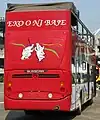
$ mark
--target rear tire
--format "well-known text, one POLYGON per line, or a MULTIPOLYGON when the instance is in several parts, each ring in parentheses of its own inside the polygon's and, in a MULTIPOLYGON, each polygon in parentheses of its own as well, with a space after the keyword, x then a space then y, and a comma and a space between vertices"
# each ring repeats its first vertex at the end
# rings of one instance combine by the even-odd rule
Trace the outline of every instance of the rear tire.
POLYGON ((36 110, 38 111, 34 110, 24 110, 26 116, 27 115, 40 115, 44 113, 45 112, 41 111, 36 110))
POLYGON ((29 110, 24 110, 26 116, 27 115, 32 115, 33 113, 33 111, 29 110))
POLYGON ((89 105, 92 105, 93 103, 93 99, 89 100, 89 105))
POLYGON ((79 108, 77 110, 77 115, 81 115, 82 110, 82 106, 81 101, 80 99, 79 108))
POLYGON ((92 96, 90 100, 89 101, 89 105, 92 105, 93 103, 93 96, 94 98, 93 87, 92 89, 92 96))
POLYGON ((82 90, 80 94, 79 106, 77 110, 76 109, 76 114, 79 115, 81 115, 82 109, 82 90))

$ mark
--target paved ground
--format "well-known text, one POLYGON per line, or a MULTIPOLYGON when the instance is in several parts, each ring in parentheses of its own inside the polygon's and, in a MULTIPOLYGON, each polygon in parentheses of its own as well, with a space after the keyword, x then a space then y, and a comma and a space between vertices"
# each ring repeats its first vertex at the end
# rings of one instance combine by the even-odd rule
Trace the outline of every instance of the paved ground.
MULTIPOLYGON (((86 109, 85 108, 80 116, 76 116, 71 113, 60 113, 62 112, 58 113, 50 113, 52 112, 45 114, 36 115, 30 116, 25 116, 24 112, 22 111, 4 111, 3 106, 2 99, 3 101, 3 95, 4 94, 0 93, 0 120, 100 120, 100 91, 99 93, 98 91, 97 96, 94 100, 94 102, 91 106, 87 106, 86 109)), ((1 87, 1 84, 0 86, 1 87)), ((1 91, 1 88, 0 89, 1 91)))
POLYGON ((3 84, 0 84, 0 102, 1 102, 5 101, 3 99, 3 88, 4 90, 3 84))
POLYGON ((4 86, 1 82, 0 84, 0 93, 3 92, 4 88, 4 86))
POLYGON ((97 96, 94 100, 94 102, 91 106, 87 106, 85 110, 84 109, 81 116, 77 116, 73 119, 76 120, 100 120, 100 92, 97 92, 97 96))

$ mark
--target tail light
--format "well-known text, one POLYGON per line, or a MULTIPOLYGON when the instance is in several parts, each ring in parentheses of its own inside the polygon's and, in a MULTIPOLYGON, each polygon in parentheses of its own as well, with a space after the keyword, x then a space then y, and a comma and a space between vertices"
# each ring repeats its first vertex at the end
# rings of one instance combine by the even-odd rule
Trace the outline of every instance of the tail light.
POLYGON ((9 81, 7 85, 7 91, 10 92, 11 92, 12 82, 9 81))
POLYGON ((61 81, 60 84, 60 90, 61 92, 65 92, 64 81, 61 81))
POLYGON ((11 92, 11 87, 8 87, 7 90, 9 92, 11 92))
POLYGON ((8 87, 11 87, 12 85, 12 83, 10 82, 8 82, 8 87))
POLYGON ((64 87, 64 82, 62 80, 60 83, 61 88, 63 85, 64 87))
POLYGON ((60 90, 61 92, 65 92, 65 88, 63 87, 61 87, 60 90))

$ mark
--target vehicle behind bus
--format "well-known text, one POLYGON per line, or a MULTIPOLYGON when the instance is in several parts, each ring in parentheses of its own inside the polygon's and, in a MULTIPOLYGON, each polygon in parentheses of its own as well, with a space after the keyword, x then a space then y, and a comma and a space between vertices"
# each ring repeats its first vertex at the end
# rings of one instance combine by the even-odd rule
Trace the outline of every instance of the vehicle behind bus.
POLYGON ((100 89, 100 57, 98 55, 96 58, 96 83, 97 89, 100 89))

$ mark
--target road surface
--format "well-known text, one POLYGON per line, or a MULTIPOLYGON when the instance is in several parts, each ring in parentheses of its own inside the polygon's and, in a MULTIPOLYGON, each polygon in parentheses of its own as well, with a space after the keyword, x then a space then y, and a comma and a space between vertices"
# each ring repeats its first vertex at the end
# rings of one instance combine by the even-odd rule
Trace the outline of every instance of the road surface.
POLYGON ((3 86, 2 88, 0 84, 0 92, 1 90, 0 95, 0 120, 100 120, 100 92, 97 92, 97 95, 95 99, 94 98, 94 103, 90 106, 86 106, 86 108, 85 108, 80 116, 75 116, 74 114, 70 113, 63 113, 59 112, 61 113, 56 112, 58 113, 53 112, 53 113, 51 112, 37 115, 35 114, 32 116, 26 116, 23 111, 6 111, 4 110, 3 101, 3 86))

